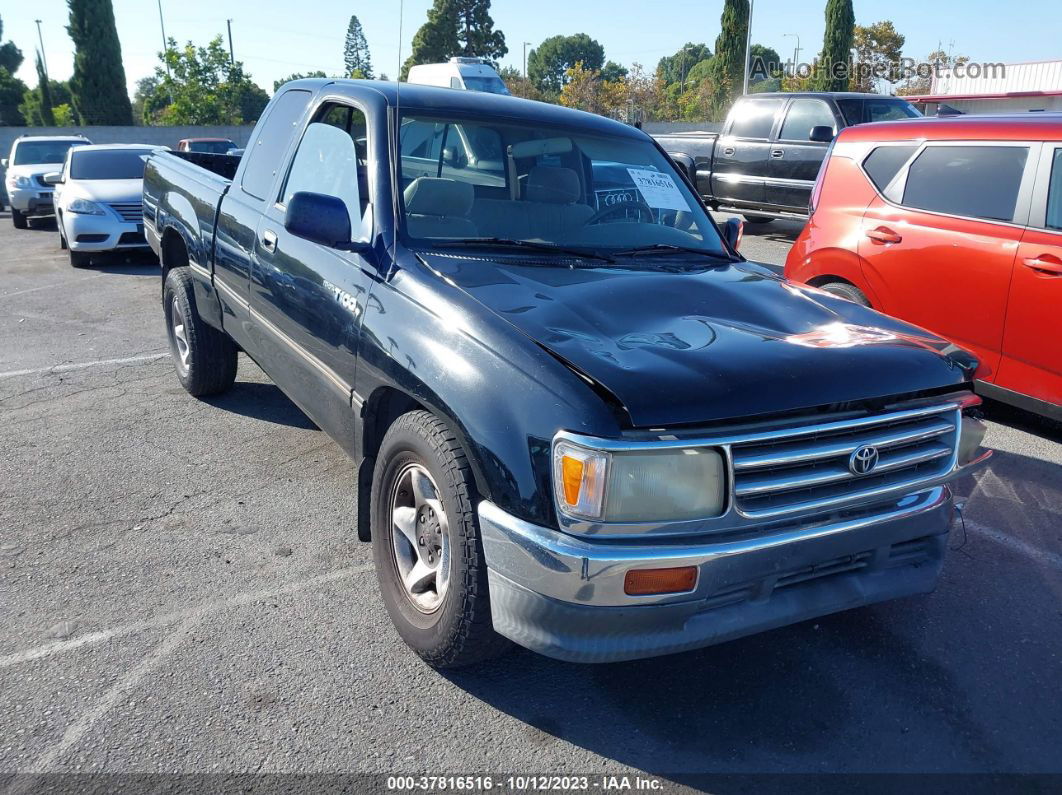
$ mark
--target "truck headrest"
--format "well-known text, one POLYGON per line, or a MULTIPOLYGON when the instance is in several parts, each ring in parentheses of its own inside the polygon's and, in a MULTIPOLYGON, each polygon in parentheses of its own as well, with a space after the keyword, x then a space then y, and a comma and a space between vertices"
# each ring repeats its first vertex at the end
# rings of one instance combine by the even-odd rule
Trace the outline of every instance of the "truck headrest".
POLYGON ((450 179, 427 177, 422 176, 415 179, 404 191, 404 197, 407 213, 419 215, 460 217, 468 215, 474 201, 474 190, 471 184, 450 179))
POLYGON ((570 204, 576 202, 580 198, 581 188, 577 173, 573 169, 553 166, 535 166, 528 175, 526 195, 527 200, 532 201, 549 203, 570 204))

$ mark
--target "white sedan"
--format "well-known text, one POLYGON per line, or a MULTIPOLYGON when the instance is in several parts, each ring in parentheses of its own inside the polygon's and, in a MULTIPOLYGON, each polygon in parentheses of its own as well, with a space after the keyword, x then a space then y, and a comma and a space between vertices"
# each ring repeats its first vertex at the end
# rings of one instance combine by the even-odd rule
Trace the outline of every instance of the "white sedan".
POLYGON ((61 248, 69 249, 71 266, 78 268, 88 265, 93 255, 109 251, 148 248, 143 232, 142 202, 143 172, 147 158, 159 146, 124 144, 80 146, 70 150, 62 171, 45 175, 45 181, 56 186, 54 199, 61 248))

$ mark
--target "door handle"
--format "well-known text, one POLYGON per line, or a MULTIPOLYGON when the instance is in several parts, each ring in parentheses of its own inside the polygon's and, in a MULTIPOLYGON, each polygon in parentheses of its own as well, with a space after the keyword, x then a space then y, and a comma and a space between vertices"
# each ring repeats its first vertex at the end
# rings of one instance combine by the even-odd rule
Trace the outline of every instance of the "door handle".
POLYGON ((722 152, 724 156, 730 157, 734 155, 736 151, 734 147, 725 147, 722 152))
POLYGON ((1057 276, 1062 276, 1062 260, 1049 254, 1042 254, 1037 257, 1028 258, 1024 259, 1023 264, 1027 267, 1044 275, 1057 276))
POLYGON ((879 244, 894 244, 902 241, 902 237, 886 227, 879 227, 875 229, 866 231, 866 237, 879 244))
POLYGON ((774 159, 780 159, 784 157, 784 150, 777 149, 770 151, 770 157, 774 159))
POLYGON ((268 252, 272 253, 275 252, 277 244, 277 237, 276 233, 268 229, 262 231, 261 241, 262 247, 268 252))

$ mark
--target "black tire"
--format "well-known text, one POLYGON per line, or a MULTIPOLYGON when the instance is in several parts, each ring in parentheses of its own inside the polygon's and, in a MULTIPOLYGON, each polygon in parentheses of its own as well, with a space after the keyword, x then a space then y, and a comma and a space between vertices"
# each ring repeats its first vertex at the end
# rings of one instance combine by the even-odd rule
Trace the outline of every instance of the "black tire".
POLYGON ((188 392, 196 397, 217 394, 228 390, 234 382, 237 374, 238 352, 236 346, 228 336, 203 322, 197 310, 191 273, 186 267, 178 267, 170 271, 166 279, 163 292, 163 306, 171 353, 179 381, 188 392), (175 309, 179 311, 184 345, 180 346, 175 326, 175 309))
POLYGON ((376 571, 384 604, 400 636, 426 663, 437 668, 455 668, 485 661, 506 652, 512 644, 493 630, 483 549, 479 533, 473 475, 462 447, 443 421, 426 411, 417 410, 400 416, 386 432, 376 461, 371 493, 371 531, 376 571), (417 606, 403 585, 395 552, 395 527, 392 521, 392 502, 399 497, 403 474, 411 468, 422 467, 431 478, 445 512, 448 553, 448 583, 439 603, 430 613, 417 606))
POLYGON ((15 229, 26 229, 28 226, 28 221, 27 216, 13 207, 11 209, 11 216, 13 225, 15 229))
POLYGON ((69 250, 70 263, 72 267, 77 268, 87 267, 91 262, 91 253, 69 250))
POLYGON ((63 229, 63 224, 61 215, 57 214, 56 219, 57 226, 59 235, 60 247, 61 250, 67 250, 68 246, 63 229))
POLYGON ((776 219, 766 216, 743 214, 746 223, 752 225, 765 225, 770 223, 776 219))
POLYGON ((866 307, 870 307, 871 305, 865 294, 852 284, 845 282, 833 282, 822 285, 820 289, 845 299, 866 307))

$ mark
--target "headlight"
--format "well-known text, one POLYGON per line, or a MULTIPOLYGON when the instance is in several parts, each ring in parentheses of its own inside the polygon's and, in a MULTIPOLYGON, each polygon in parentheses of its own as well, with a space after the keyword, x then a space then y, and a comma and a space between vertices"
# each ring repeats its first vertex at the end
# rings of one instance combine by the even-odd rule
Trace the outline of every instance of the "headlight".
POLYGON ((32 182, 29 177, 23 176, 15 176, 13 181, 15 188, 28 188, 32 187, 32 182))
POLYGON ((558 506, 565 514, 575 518, 620 523, 680 521, 717 517, 723 513, 725 500, 725 475, 722 455, 717 449, 702 447, 611 451, 595 449, 559 439, 553 447, 554 487, 558 506))
POLYGON ((105 211, 97 204, 91 201, 83 199, 75 199, 67 206, 66 211, 75 213, 100 216, 105 215, 105 211))

